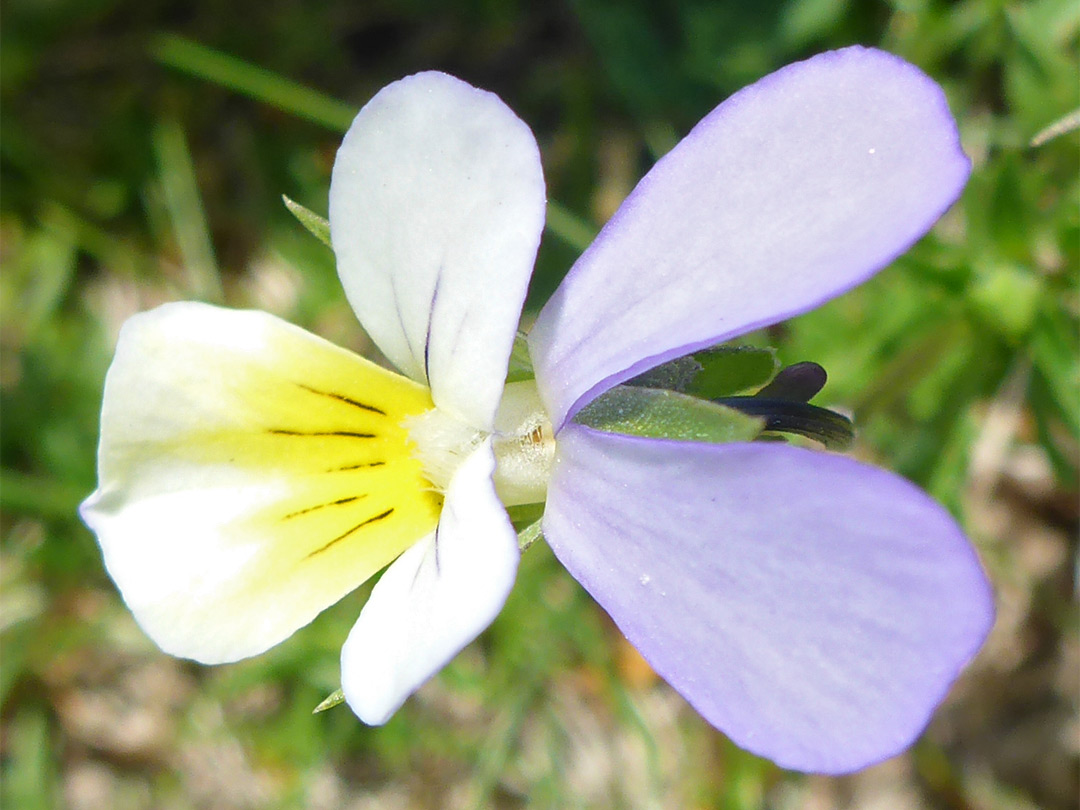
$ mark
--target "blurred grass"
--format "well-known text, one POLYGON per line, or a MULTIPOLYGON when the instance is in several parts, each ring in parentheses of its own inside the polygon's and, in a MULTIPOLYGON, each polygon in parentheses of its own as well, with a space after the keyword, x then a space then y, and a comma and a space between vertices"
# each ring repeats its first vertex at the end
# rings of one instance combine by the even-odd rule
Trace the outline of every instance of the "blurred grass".
POLYGON ((831 0, 771 0, 757 4, 698 0, 572 0, 563 4, 455 2, 195 3, 11 0, 0 35, 0 261, 0 530, 0 804, 6 807, 807 807, 1065 808, 1077 806, 1076 488, 1080 402, 1077 352, 1080 156, 1075 131, 1030 148, 1031 137, 1080 106, 1077 49, 1080 9, 1070 0, 854 3, 831 0), (309 711, 337 686, 337 652, 363 600, 356 593, 266 656, 210 670, 162 657, 138 631, 107 581, 94 540, 74 516, 78 501, 92 489, 100 386, 123 318, 166 299, 197 298, 268 309, 347 346, 369 348, 343 299, 328 250, 301 230, 279 201, 283 193, 322 214, 337 135, 366 98, 391 79, 425 68, 441 68, 498 93, 537 131, 553 204, 529 303, 536 308, 647 166, 720 99, 786 62, 851 42, 882 46, 922 66, 945 87, 976 170, 960 204, 909 254, 860 290, 757 338, 778 347, 784 362, 815 359, 831 372, 823 402, 855 410, 862 433, 857 451, 924 484, 966 523, 999 591, 999 623, 989 645, 913 753, 854 778, 838 780, 790 776, 726 743, 651 674, 541 543, 526 553, 517 588, 496 624, 382 729, 365 729, 343 708, 312 717, 309 711))

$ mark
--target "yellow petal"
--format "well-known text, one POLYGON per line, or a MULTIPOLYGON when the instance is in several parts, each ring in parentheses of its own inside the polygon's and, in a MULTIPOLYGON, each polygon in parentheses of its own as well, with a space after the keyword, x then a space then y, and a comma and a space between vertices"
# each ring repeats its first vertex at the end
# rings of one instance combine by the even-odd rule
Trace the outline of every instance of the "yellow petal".
POLYGON ((265 313, 227 310, 200 304, 170 304, 132 318, 125 326, 106 383, 99 454, 99 488, 83 506, 83 517, 98 536, 109 571, 142 627, 165 651, 209 663, 246 658, 279 642, 383 567, 436 526, 442 501, 424 478, 401 422, 433 407, 427 389, 265 313))

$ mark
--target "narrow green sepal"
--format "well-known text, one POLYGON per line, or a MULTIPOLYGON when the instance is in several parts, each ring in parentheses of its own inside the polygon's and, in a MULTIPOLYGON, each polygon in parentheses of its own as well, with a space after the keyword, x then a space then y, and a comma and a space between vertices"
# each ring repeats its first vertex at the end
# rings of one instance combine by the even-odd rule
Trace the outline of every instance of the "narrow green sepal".
POLYGON ((543 537, 542 532, 542 521, 537 520, 518 532, 519 549, 522 553, 543 537))
POLYGON ((715 403, 669 390, 628 386, 618 386, 602 395, 588 405, 574 418, 575 422, 603 431, 638 436, 710 443, 724 443, 749 441, 757 437, 764 428, 764 420, 715 403))
POLYGON ((345 700, 344 694, 342 689, 337 689, 314 708, 312 714, 320 713, 343 703, 345 700))
POLYGON ((703 369, 701 364, 692 356, 688 355, 674 359, 651 369, 627 381, 626 385, 635 387, 670 390, 682 393, 686 392, 703 369))
POLYGON ((537 541, 542 538, 541 522, 545 505, 541 503, 507 506, 507 512, 514 527, 518 533, 519 549, 523 552, 537 541))
POLYGON ((745 346, 718 346, 677 358, 647 371, 625 383, 630 386, 671 390, 706 399, 714 399, 739 393, 765 385, 773 378, 780 366, 774 349, 745 346))
POLYGON ((320 216, 286 196, 282 195, 283 202, 288 209, 307 230, 327 246, 331 248, 330 230, 328 220, 320 216))
POLYGON ((535 377, 525 333, 518 331, 515 337, 511 354, 509 360, 506 382, 510 383, 533 379, 535 377))
POLYGON ((701 366, 701 370, 684 392, 707 399, 729 396, 765 385, 774 377, 780 366, 775 349, 746 346, 718 346, 695 353, 692 357, 701 366))

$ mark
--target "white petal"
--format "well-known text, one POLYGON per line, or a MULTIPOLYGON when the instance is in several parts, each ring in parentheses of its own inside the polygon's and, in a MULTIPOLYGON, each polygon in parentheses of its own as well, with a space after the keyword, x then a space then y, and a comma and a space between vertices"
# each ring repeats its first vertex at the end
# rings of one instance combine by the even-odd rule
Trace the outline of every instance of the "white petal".
POLYGON ((364 327, 388 358, 409 377, 429 384, 437 406, 476 427, 489 430, 500 398, 507 364, 543 226, 545 193, 538 149, 530 130, 497 97, 444 74, 431 72, 405 78, 384 88, 359 112, 337 155, 331 183, 329 217, 338 270, 347 295, 364 327))
POLYGON ((99 452, 99 489, 83 504, 82 517, 97 534, 109 572, 141 626, 166 652, 208 663, 231 661, 255 654, 275 645, 376 572, 436 526, 440 505, 412 456, 401 419, 432 407, 426 391, 416 384, 269 315, 180 302, 133 317, 124 327, 106 380, 99 452))
POLYGON ((495 465, 490 439, 466 459, 451 482, 437 532, 412 547, 388 568, 376 586, 342 649, 342 683, 345 697, 353 711, 367 724, 385 723, 413 691, 425 682, 489 625, 502 607, 512 586, 519 558, 516 534, 490 480, 495 465))

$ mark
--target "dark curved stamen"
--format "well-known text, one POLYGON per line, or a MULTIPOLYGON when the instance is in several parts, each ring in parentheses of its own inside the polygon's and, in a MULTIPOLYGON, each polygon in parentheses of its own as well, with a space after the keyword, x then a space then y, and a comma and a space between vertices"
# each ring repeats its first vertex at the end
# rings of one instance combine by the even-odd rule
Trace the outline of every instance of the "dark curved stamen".
POLYGON ((718 404, 738 410, 746 414, 764 418, 766 431, 797 434, 819 441, 831 448, 844 449, 852 444, 854 437, 854 428, 851 420, 833 411, 803 402, 756 396, 736 396, 713 400, 718 404))

